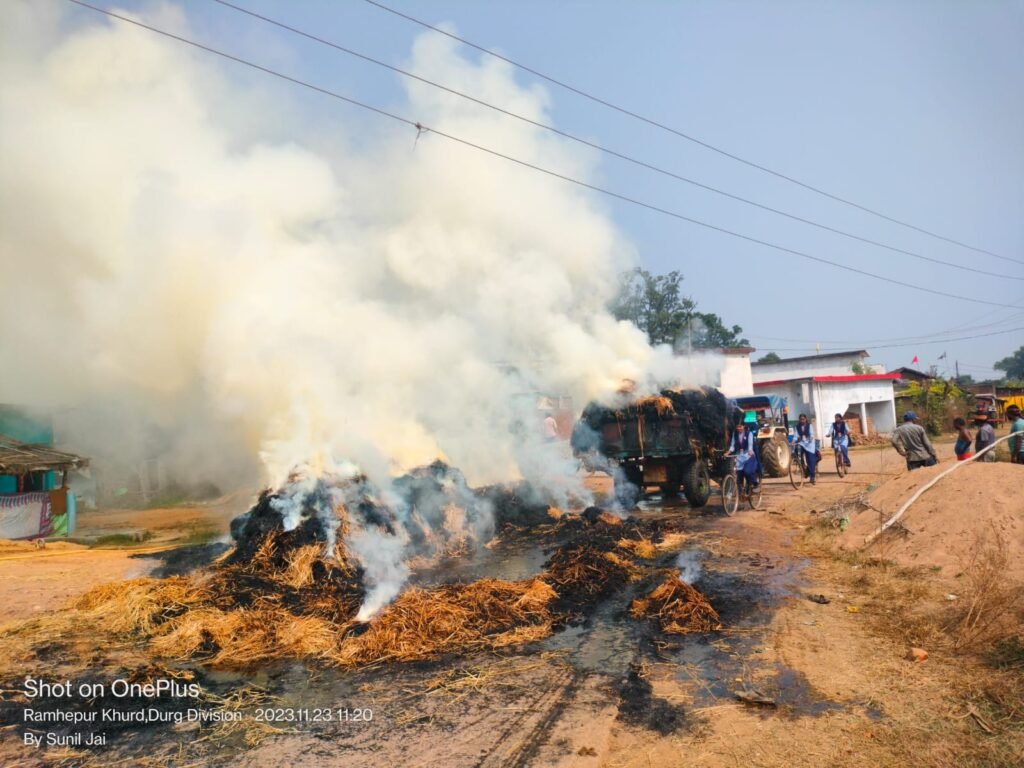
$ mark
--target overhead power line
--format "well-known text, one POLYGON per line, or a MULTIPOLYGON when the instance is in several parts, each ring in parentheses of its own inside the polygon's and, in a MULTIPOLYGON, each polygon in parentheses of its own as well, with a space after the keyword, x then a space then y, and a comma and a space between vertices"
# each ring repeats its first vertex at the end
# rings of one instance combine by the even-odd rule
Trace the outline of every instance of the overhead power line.
POLYGON ((375 0, 364 0, 369 4, 425 28, 446 36, 485 54, 501 60, 523 71, 598 104, 672 134, 718 154, 818 194, 901 226, 972 251, 985 254, 1005 261, 1024 264, 1024 260, 1016 259, 948 237, 881 212, 742 157, 682 131, 613 103, 468 40, 375 0))
POLYGON ((900 337, 888 337, 868 339, 807 339, 756 335, 752 337, 765 341, 776 341, 796 343, 823 344, 843 344, 852 346, 877 343, 894 342, 914 342, 920 340, 935 339, 953 333, 963 333, 986 329, 1009 323, 1017 323, 1024 318, 1024 313, 1015 313, 1001 320, 984 324, 968 326, 959 326, 929 333, 900 337))
MULTIPOLYGON (((880 344, 871 345, 871 349, 879 349, 925 345, 944 344, 994 336, 1017 332, 1024 331, 1024 326, 1010 329, 988 333, 965 336, 953 338, 911 341, 904 343, 880 344)), ((828 352, 845 351, 850 347, 823 348, 819 350, 815 347, 784 348, 771 346, 769 350, 799 352, 812 351, 828 352)))
POLYGON ((540 121, 535 120, 419 75, 368 55, 225 0, 211 0, 220 5, 362 60, 438 89, 509 117, 550 132, 618 159, 713 193, 777 215, 864 243, 932 263, 979 275, 1023 281, 1024 277, 982 270, 975 267, 931 257, 833 227, 712 186, 606 147, 540 121))
POLYGON ((90 4, 81 0, 67 1, 94 11, 265 73, 280 79, 320 93, 391 119, 416 129, 417 133, 425 132, 445 138, 453 142, 598 193, 714 231, 769 248, 916 291, 978 304, 1000 307, 1015 307, 1011 305, 949 293, 916 285, 853 267, 747 235, 696 219, 566 175, 514 157, 399 115, 280 72, 179 35, 154 27, 139 21, 90 4))

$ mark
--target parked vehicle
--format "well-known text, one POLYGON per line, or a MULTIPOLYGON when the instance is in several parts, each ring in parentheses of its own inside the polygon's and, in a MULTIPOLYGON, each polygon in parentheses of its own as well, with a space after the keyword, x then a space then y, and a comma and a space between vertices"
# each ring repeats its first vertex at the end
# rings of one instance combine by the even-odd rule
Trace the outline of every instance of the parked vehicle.
POLYGON ((711 480, 721 483, 731 472, 729 460, 725 456, 732 426, 731 419, 733 410, 724 396, 713 387, 689 390, 663 390, 659 395, 625 401, 616 409, 596 403, 588 404, 574 430, 571 441, 574 452, 581 456, 594 449, 609 460, 615 482, 616 497, 625 506, 632 506, 643 490, 657 487, 665 495, 675 495, 682 491, 691 507, 703 507, 711 495, 711 480))
POLYGON ((753 396, 736 398, 737 405, 745 411, 752 411, 756 412, 759 427, 758 438, 759 453, 764 474, 769 477, 788 477, 791 458, 791 452, 789 443, 790 429, 788 419, 788 407, 786 398, 773 395, 753 396))

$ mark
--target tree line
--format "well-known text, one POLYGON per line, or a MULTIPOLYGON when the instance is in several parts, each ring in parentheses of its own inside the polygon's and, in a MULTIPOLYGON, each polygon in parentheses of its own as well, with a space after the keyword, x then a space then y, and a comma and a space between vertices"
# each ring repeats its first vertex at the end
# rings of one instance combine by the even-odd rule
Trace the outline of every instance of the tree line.
POLYGON ((631 322, 647 334, 650 344, 670 344, 676 351, 683 352, 692 349, 732 348, 749 346, 749 341, 742 337, 743 329, 737 325, 727 326, 719 314, 699 311, 697 302, 682 292, 683 275, 678 270, 657 276, 640 267, 623 274, 619 292, 611 307, 614 317, 631 322))

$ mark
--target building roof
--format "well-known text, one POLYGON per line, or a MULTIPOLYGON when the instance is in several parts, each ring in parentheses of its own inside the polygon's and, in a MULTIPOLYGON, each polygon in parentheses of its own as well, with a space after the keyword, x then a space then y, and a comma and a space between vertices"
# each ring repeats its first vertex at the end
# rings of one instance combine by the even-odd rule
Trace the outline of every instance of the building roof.
POLYGON ((57 450, 45 445, 24 443, 8 436, 0 435, 0 474, 11 474, 18 475, 36 471, 58 471, 88 466, 88 459, 69 453, 57 450))
POLYGON ((907 367, 899 367, 893 372, 900 374, 900 378, 908 380, 922 380, 934 378, 934 377, 926 373, 907 367))
POLYGON ((823 383, 851 383, 865 381, 896 380, 900 378, 899 374, 893 373, 882 373, 880 374, 861 374, 830 376, 814 376, 758 382, 752 384, 756 388, 805 381, 823 383))
POLYGON ((695 348, 691 351, 695 354, 700 353, 711 353, 737 356, 742 355, 748 355, 756 351, 756 348, 750 347, 719 347, 715 348, 695 348))
POLYGON ((869 357, 869 353, 865 350, 851 350, 853 351, 835 352, 788 358, 783 358, 777 361, 761 362, 752 362, 752 366, 761 366, 778 365, 783 363, 800 362, 833 358, 841 358, 853 356, 858 356, 862 358, 869 357))

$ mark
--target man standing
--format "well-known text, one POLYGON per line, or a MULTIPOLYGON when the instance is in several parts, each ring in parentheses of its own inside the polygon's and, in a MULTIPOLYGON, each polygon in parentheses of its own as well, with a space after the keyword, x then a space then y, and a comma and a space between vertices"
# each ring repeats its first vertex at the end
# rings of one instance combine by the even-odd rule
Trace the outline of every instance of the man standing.
POLYGON ((1009 445, 1011 461, 1020 464, 1024 464, 1024 419, 1021 414, 1020 408, 1016 405, 1012 405, 1007 408, 1006 413, 1007 419, 1010 423, 1010 434, 1009 445))
POLYGON ((925 429, 916 423, 916 414, 912 411, 907 411, 903 417, 903 423, 894 430, 891 440, 892 444, 896 449, 906 460, 907 468, 911 470, 925 466, 933 466, 938 462, 935 450, 929 440, 925 429))
POLYGON ((558 424, 552 412, 547 411, 543 423, 543 435, 545 442, 552 443, 558 439, 558 424))
MULTIPOLYGON (((979 411, 975 416, 974 424, 978 429, 975 439, 975 453, 976 455, 995 442, 996 438, 994 429, 986 413, 979 411)), ((995 450, 990 450, 980 457, 982 462, 995 462, 995 450)))

